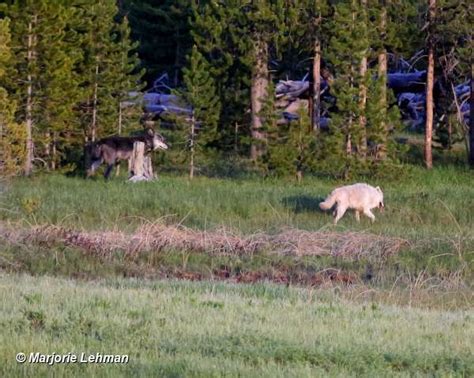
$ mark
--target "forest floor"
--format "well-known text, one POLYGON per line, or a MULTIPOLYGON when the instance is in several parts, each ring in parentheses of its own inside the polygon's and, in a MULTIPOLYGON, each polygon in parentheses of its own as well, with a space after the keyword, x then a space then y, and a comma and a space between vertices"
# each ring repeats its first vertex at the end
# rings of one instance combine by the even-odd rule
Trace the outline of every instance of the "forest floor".
MULTIPOLYGON (((10 376, 20 367, 14 360, 15 352, 97 352, 131 354, 130 364, 105 370, 101 365, 54 366, 58 372, 84 375, 149 374, 172 376, 248 375, 297 376, 365 374, 374 375, 438 374, 473 375, 474 289, 474 172, 459 168, 439 168, 429 172, 415 169, 411 175, 401 181, 369 181, 382 187, 385 195, 386 212, 375 211, 376 223, 364 218, 358 224, 350 211, 335 227, 330 214, 319 211, 319 204, 340 182, 307 177, 300 185, 289 179, 223 179, 199 177, 194 180, 167 175, 154 182, 128 183, 121 176, 108 182, 53 175, 3 182, 0 189, 0 294, 4 305, 0 315, 4 338, 0 355, 1 376, 10 376)), ((49 367, 24 364, 22 373, 46 375, 49 367)))

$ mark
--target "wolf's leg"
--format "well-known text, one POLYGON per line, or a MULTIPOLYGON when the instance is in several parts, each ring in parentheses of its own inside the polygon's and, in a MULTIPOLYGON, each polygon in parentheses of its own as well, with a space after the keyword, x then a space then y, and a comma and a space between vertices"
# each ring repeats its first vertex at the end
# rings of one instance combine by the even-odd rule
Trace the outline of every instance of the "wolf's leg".
POLYGON ((369 210, 371 209, 364 209, 363 211, 364 215, 365 215, 370 218, 373 223, 375 221, 375 217, 373 213, 369 210))
POLYGON ((360 214, 359 210, 355 210, 355 217, 358 223, 359 221, 360 223, 360 214))
POLYGON ((90 167, 87 171, 87 177, 88 177, 92 176, 99 167, 103 162, 103 161, 104 160, 101 159, 93 161, 90 167))
POLYGON ((105 179, 108 179, 110 174, 111 173, 114 166, 114 163, 110 164, 109 163, 104 174, 105 179))
POLYGON ((347 207, 338 204, 336 211, 336 215, 334 219, 334 224, 338 224, 337 223, 342 217, 345 213, 347 209, 347 207))

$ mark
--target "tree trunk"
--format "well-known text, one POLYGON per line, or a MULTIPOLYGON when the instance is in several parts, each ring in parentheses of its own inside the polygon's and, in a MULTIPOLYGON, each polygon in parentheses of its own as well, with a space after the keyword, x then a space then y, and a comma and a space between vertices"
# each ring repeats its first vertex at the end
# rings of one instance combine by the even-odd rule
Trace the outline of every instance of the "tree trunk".
POLYGON ((234 131, 234 152, 237 153, 238 153, 238 140, 239 126, 238 122, 235 122, 234 131))
POLYGON ((45 140, 44 144, 45 148, 45 151, 44 156, 45 154, 46 168, 49 170, 51 167, 51 147, 52 143, 51 132, 49 129, 45 134, 45 140))
MULTIPOLYGON (((119 136, 121 135, 122 131, 122 107, 121 102, 119 102, 119 106, 118 123, 118 129, 117 131, 119 136)), ((118 177, 120 173, 120 163, 116 168, 116 174, 115 172, 116 177, 118 177)))
POLYGON ((56 169, 57 153, 57 134, 58 133, 54 132, 52 134, 52 152, 51 169, 54 171, 56 169))
POLYGON ((434 74, 434 52, 433 29, 435 21, 436 4, 436 0, 429 0, 428 23, 428 65, 426 91, 426 113, 425 136, 425 152, 424 150, 425 164, 427 169, 431 169, 433 165, 432 158, 432 143, 433 121, 434 109, 433 96, 434 74))
POLYGON ((97 133, 97 115, 98 93, 98 80, 99 68, 98 57, 96 57, 95 76, 94 82, 93 101, 92 115, 91 132, 91 141, 94 142, 96 141, 97 133))
POLYGON ((195 120, 194 111, 193 111, 191 119, 191 123, 190 144, 190 157, 189 174, 189 178, 193 180, 194 174, 194 170, 195 168, 194 163, 195 147, 194 142, 195 144, 195 120))
MULTIPOLYGON (((359 151, 359 155, 363 158, 365 158, 367 154, 367 132, 366 127, 367 121, 366 114, 367 92, 367 87, 365 81, 365 77, 367 73, 367 49, 363 50, 363 55, 360 62, 359 73, 360 77, 359 94, 359 120, 360 136, 360 143, 358 147, 359 151)), ((367 0, 361 0, 361 5, 366 29, 368 28, 366 16, 367 10, 367 0)))
POLYGON ((268 93, 268 78, 269 74, 268 69, 268 44, 258 39, 255 43, 255 63, 252 74, 251 91, 251 133, 252 141, 250 153, 251 160, 255 160, 264 153, 264 145, 266 137, 262 129, 263 125, 261 112, 268 93))
POLYGON ((145 144, 142 142, 134 142, 132 156, 129 161, 129 181, 135 182, 140 181, 148 181, 153 179, 154 175, 150 156, 145 156, 145 144))
POLYGON ((474 63, 471 63, 471 67, 470 90, 470 105, 469 126, 469 163, 472 168, 474 168, 474 63))
MULTIPOLYGON (((25 116, 26 138, 26 156, 24 170, 25 175, 27 176, 31 175, 33 166, 33 155, 34 147, 32 135, 33 123, 33 78, 29 67, 28 67, 27 82, 26 112, 25 116)), ((33 28, 37 21, 37 16, 33 15, 28 25, 27 50, 27 61, 29 66, 30 66, 35 58, 35 43, 36 37, 33 33, 33 28)))
MULTIPOLYGON (((387 113, 387 52, 384 45, 383 45, 378 55, 378 75, 380 82, 380 107, 381 115, 379 128, 383 136, 382 140, 383 140, 382 144, 377 148, 380 160, 385 160, 387 153, 387 146, 388 132, 386 123, 387 113)), ((381 6, 380 27, 382 43, 385 45, 387 18, 387 9, 385 0, 381 0, 381 6)))
POLYGON ((312 106, 312 112, 310 115, 312 130, 316 131, 320 129, 320 114, 321 104, 320 100, 321 90, 321 46, 320 39, 318 36, 315 41, 314 48, 314 58, 312 70, 313 70, 313 86, 312 93, 313 97, 312 106))
POLYGON ((367 153, 367 132, 366 127, 367 121, 366 114, 367 92, 367 87, 365 83, 365 76, 367 72, 367 57, 368 56, 364 55, 361 60, 359 73, 361 80, 359 91, 359 124, 361 137, 360 140, 359 153, 362 158, 365 158, 367 153))

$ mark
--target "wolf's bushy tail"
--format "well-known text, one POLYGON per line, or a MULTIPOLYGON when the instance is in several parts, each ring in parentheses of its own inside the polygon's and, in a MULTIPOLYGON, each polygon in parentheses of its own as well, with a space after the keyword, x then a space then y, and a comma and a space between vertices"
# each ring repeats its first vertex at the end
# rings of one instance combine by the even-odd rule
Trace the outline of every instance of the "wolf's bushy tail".
POLYGON ((335 193, 331 193, 327 199, 319 204, 319 207, 323 210, 328 210, 332 208, 336 202, 336 197, 335 193))

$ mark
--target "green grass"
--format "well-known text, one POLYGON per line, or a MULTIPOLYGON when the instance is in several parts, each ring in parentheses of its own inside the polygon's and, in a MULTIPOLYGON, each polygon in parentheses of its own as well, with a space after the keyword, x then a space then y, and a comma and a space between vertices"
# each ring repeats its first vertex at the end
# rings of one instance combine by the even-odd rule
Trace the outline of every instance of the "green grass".
MULTIPOLYGON (((157 182, 130 184, 119 178, 106 183, 102 179, 90 180, 49 175, 27 179, 18 179, 5 186, 0 198, 0 220, 21 220, 31 224, 53 224, 90 230, 113 229, 132 231, 145 222, 156 222, 179 223, 193 228, 208 229, 224 226, 245 233, 254 233, 258 231, 272 232, 283 227, 292 227, 310 230, 319 230, 331 227, 331 214, 320 212, 318 205, 339 182, 307 178, 300 186, 291 180, 225 180, 200 177, 190 182, 185 178, 163 176, 157 182)), ((386 213, 376 213, 377 220, 373 225, 365 218, 359 225, 350 213, 338 224, 337 230, 362 230, 380 234, 400 236, 406 238, 426 238, 454 236, 472 236, 474 228, 474 189, 473 182, 474 172, 457 168, 443 168, 427 172, 416 169, 412 177, 401 182, 375 182, 368 180, 372 185, 381 185, 385 193, 386 213)))
POLYGON ((223 259, 202 255, 187 256, 186 251, 171 251, 167 255, 142 250, 140 257, 132 261, 119 253, 109 262, 87 256, 64 245, 56 245, 53 249, 44 247, 1 244, 0 267, 11 272, 25 271, 31 274, 56 274, 69 276, 73 270, 86 276, 99 277, 104 274, 147 276, 183 268, 183 261, 189 262, 185 269, 211 279, 209 271, 222 265, 247 272, 286 267, 290 275, 333 268, 353 272, 362 280, 370 273, 378 284, 391 285, 405 277, 412 283, 421 277, 434 277, 436 284, 443 281, 462 278, 468 285, 472 284, 474 245, 474 172, 458 168, 437 168, 432 171, 416 170, 411 178, 398 182, 369 182, 374 185, 381 185, 385 194, 386 211, 382 214, 376 211, 377 221, 373 224, 363 217, 360 224, 355 221, 353 214, 348 213, 335 228, 331 223, 332 215, 319 211, 318 204, 339 182, 308 178, 300 185, 291 180, 214 179, 201 177, 191 181, 181 177, 165 176, 154 182, 130 184, 118 177, 107 183, 101 179, 86 180, 55 175, 40 176, 29 179, 17 179, 3 186, 0 196, 0 218, 5 222, 19 222, 24 227, 37 224, 52 224, 76 229, 133 231, 146 222, 178 223, 193 228, 211 230, 224 226, 238 233, 250 234, 262 231, 270 233, 289 227, 310 230, 362 231, 376 234, 401 237, 409 242, 400 254, 388 260, 373 263, 365 260, 347 265, 335 258, 288 259, 263 255, 250 258, 223 259))
POLYGON ((258 376, 263 377, 292 376, 296 377, 361 375, 366 376, 472 376, 474 372, 474 314, 472 310, 445 311, 381 305, 374 302, 356 303, 347 301, 331 290, 296 289, 267 284, 237 285, 208 282, 192 283, 169 281, 158 282, 117 279, 88 283, 55 278, 2 274, 0 278, 0 298, 2 304, 0 312, 0 375, 5 376, 163 376, 258 376), (74 364, 50 366, 15 362, 17 352, 65 353, 86 353, 129 354, 130 360, 127 365, 74 364))
POLYGON ((366 256, 358 260, 345 260, 335 256, 285 256, 262 250, 252 255, 223 255, 177 250, 141 250, 130 255, 120 249, 104 255, 59 240, 39 241, 0 236, 0 376, 196 376, 427 376, 474 376, 473 258, 474 254, 474 172, 458 168, 439 168, 429 172, 414 167, 412 175, 400 181, 364 181, 383 187, 387 210, 372 224, 364 217, 359 225, 349 212, 335 228, 330 214, 319 211, 318 204, 340 182, 307 177, 300 186, 290 179, 220 179, 200 177, 194 180, 166 175, 156 182, 129 184, 121 177, 108 182, 50 175, 0 182, 0 222, 10 224, 4 230, 27 229, 34 225, 55 225, 76 230, 133 232, 148 221, 179 225, 203 230, 230 229, 238 234, 275 233, 288 227, 316 231, 356 231, 400 237, 409 241, 398 254, 387 257, 366 256), (20 365, 14 360, 17 352, 130 354, 128 365, 20 365), (253 281, 284 277, 288 286, 261 282, 248 285, 218 282, 218 278, 237 282, 243 275, 253 281), (326 278, 331 270, 355 279, 349 284, 326 278), (171 281, 166 277, 182 277, 203 280, 199 282, 171 281), (224 278, 218 273, 224 271, 230 275, 224 278))

